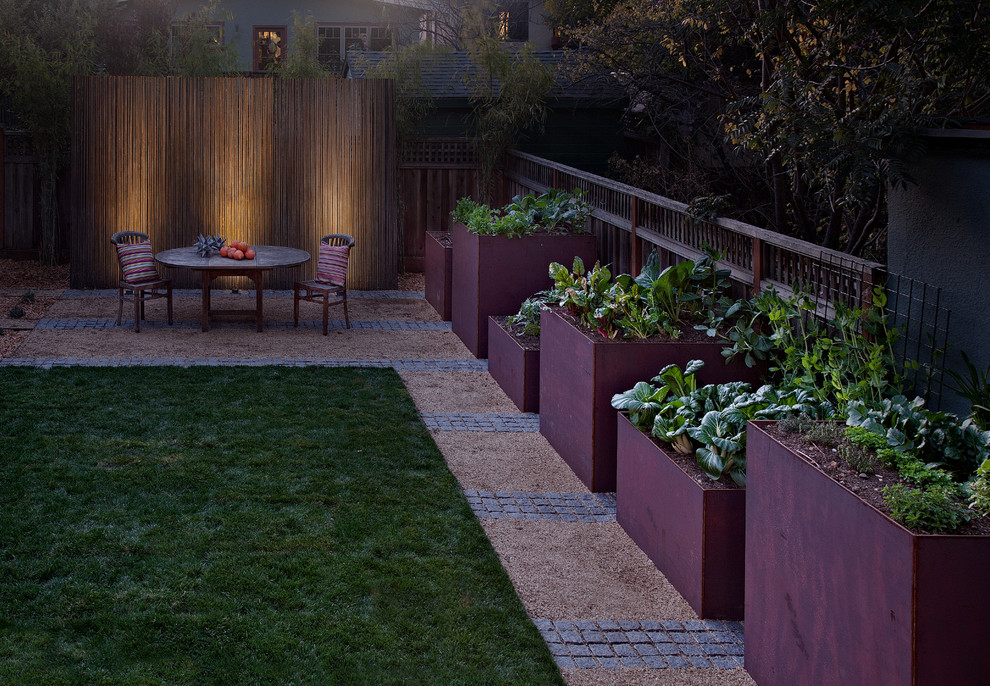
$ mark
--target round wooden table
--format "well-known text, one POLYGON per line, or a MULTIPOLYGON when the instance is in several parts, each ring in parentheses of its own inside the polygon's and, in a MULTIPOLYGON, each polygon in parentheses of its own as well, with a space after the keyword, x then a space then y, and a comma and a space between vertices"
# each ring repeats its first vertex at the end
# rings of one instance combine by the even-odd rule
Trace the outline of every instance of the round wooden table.
POLYGON ((259 333, 263 330, 263 289, 264 273, 276 268, 298 266, 310 260, 310 255, 306 250, 277 246, 254 246, 255 258, 251 260, 236 260, 216 255, 209 257, 201 257, 193 247, 178 248, 162 251, 155 255, 156 261, 167 267, 190 269, 201 273, 202 283, 202 331, 209 331, 209 317, 215 315, 240 314, 255 314, 259 333), (210 282, 219 276, 246 276, 254 282, 256 290, 256 306, 255 310, 245 309, 211 309, 210 296, 210 282))

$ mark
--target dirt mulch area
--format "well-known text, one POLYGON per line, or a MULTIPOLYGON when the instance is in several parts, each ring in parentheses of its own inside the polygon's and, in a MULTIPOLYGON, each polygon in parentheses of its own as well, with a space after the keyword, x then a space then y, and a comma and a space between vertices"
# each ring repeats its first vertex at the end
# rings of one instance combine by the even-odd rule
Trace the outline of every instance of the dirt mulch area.
POLYGON ((69 288, 69 265, 43 266, 34 261, 24 261, 5 259, 0 259, 0 290, 19 288, 42 290, 52 289, 63 290, 69 288))

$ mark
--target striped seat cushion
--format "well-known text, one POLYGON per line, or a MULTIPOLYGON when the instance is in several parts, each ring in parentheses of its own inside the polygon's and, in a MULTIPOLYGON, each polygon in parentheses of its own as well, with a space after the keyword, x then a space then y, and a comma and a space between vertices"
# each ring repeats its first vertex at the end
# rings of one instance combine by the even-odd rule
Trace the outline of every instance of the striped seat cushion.
POLYGON ((152 251, 151 245, 148 240, 133 244, 120 244, 116 245, 124 282, 135 284, 145 283, 159 279, 152 251))
POLYGON ((319 251, 319 257, 317 268, 316 281, 343 287, 346 283, 347 266, 350 246, 332 246, 321 243, 319 251))

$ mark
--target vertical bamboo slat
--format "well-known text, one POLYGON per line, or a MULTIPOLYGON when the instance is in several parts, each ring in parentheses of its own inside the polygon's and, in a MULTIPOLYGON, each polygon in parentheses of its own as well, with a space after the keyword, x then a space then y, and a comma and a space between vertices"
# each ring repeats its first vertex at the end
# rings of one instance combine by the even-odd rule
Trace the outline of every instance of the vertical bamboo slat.
MULTIPOLYGON (((301 270, 285 270, 266 280, 266 287, 289 288, 295 278, 313 275, 319 238, 326 233, 344 232, 356 237, 349 277, 349 287, 360 289, 396 287, 399 247, 392 84, 384 81, 117 77, 84 77, 74 82, 72 168, 71 280, 73 287, 114 287, 120 271, 108 236, 126 229, 149 232, 156 250, 191 245, 198 233, 212 233, 257 244, 275 244, 307 249, 315 258, 301 270)), ((196 287, 200 284, 192 273, 173 272, 178 287, 196 287)), ((239 280, 229 280, 220 286, 237 287, 239 280)))

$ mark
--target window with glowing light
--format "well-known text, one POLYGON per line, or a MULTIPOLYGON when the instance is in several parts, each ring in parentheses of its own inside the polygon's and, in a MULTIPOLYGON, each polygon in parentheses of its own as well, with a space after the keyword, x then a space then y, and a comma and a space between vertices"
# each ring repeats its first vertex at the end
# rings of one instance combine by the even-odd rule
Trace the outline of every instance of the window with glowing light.
POLYGON ((258 71, 270 70, 284 61, 286 53, 286 26, 253 26, 254 41, 253 50, 254 57, 253 62, 253 70, 258 71))
POLYGON ((529 0, 502 0, 496 4, 494 19, 499 38, 506 41, 529 41, 529 0))

